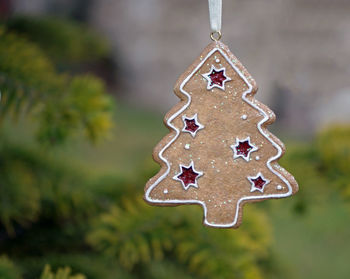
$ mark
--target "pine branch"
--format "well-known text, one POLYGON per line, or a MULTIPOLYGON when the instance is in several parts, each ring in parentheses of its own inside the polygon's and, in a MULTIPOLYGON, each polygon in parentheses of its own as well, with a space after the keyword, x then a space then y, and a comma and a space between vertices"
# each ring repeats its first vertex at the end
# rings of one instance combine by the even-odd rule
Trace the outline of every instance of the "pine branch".
POLYGON ((106 57, 109 52, 109 47, 105 39, 96 32, 77 22, 66 19, 62 19, 55 17, 42 16, 40 17, 26 16, 22 15, 13 17, 6 22, 6 26, 9 31, 24 35, 27 39, 36 44, 51 58, 56 62, 60 64, 63 62, 68 64, 94 61, 106 57))
POLYGON ((198 211, 192 208, 160 209, 150 207, 140 200, 126 199, 118 206, 112 207, 110 211, 102 215, 93 222, 91 230, 87 238, 88 242, 97 250, 117 259, 120 265, 133 272, 139 263, 147 266, 150 262, 170 259, 180 265, 185 266, 188 274, 194 274, 200 278, 212 278, 217 275, 221 278, 231 278, 235 275, 240 278, 250 278, 247 274, 255 274, 255 278, 261 278, 262 271, 257 263, 268 255, 267 248, 270 242, 269 233, 266 228, 266 221, 263 215, 248 210, 246 230, 244 226, 240 231, 219 230, 204 228, 199 221, 198 211))
POLYGON ((6 256, 2 255, 4 256, 0 256, 0 278, 3 279, 22 279, 21 273, 19 272, 18 267, 16 267, 14 263, 6 256))
POLYGON ((72 79, 67 76, 56 73, 52 64, 42 51, 35 45, 15 34, 6 32, 3 29, 0 33, 0 86, 2 90, 2 96, 0 112, 0 121, 10 114, 17 116, 32 113, 39 121, 39 127, 38 136, 41 141, 51 144, 62 143, 68 138, 82 131, 91 141, 95 141, 99 138, 105 136, 112 125, 111 112, 113 108, 113 102, 106 94, 103 82, 92 76, 78 76, 72 79))
POLYGON ((48 265, 46 265, 40 279, 86 279, 86 277, 84 275, 80 274, 75 275, 71 275, 71 269, 68 267, 63 268, 59 268, 56 273, 56 274, 52 272, 51 267, 48 265))

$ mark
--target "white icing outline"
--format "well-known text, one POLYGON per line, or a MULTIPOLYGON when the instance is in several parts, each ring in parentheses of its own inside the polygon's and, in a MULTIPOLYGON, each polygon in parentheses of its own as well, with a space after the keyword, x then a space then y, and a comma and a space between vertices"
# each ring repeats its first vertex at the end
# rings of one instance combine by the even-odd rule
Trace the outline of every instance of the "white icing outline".
POLYGON ((288 180, 274 169, 272 168, 271 163, 272 162, 280 157, 282 153, 282 148, 275 142, 271 138, 268 133, 264 132, 262 125, 269 119, 269 115, 257 105, 247 99, 248 94, 252 93, 253 86, 249 82, 247 78, 243 74, 229 58, 222 49, 215 46, 207 55, 181 84, 179 89, 188 99, 185 105, 170 117, 169 117, 166 124, 176 132, 176 134, 160 151, 158 155, 161 160, 166 164, 167 170, 150 186, 148 188, 145 193, 145 199, 149 202, 163 204, 167 203, 172 204, 199 204, 203 207, 204 213, 204 223, 209 226, 216 227, 233 227, 238 223, 239 215, 240 203, 249 200, 254 200, 272 198, 281 198, 291 196, 293 191, 291 186, 288 180), (233 222, 227 224, 209 223, 207 220, 207 208, 204 202, 195 199, 191 200, 165 199, 166 200, 153 199, 149 196, 152 190, 169 174, 171 166, 167 159, 163 155, 164 151, 180 136, 180 130, 174 126, 171 122, 178 116, 188 108, 191 102, 191 95, 183 89, 185 85, 202 66, 212 54, 217 51, 220 53, 230 65, 244 81, 249 88, 243 93, 242 98, 244 101, 261 113, 264 117, 257 125, 257 127, 260 132, 278 151, 276 155, 268 160, 266 164, 270 171, 279 177, 288 187, 288 192, 281 194, 269 194, 254 196, 248 196, 240 198, 237 202, 236 207, 236 211, 233 222))
POLYGON ((257 190, 261 192, 262 194, 263 192, 265 187, 269 182, 270 184, 270 180, 266 179, 260 171, 256 176, 248 176, 247 178, 250 182, 252 187, 251 188, 250 192, 253 192, 257 190), (255 185, 253 181, 251 180, 257 179, 260 175, 263 181, 264 179, 265 183, 262 188, 262 189, 255 187, 255 185))
POLYGON ((197 116, 197 112, 195 115, 190 118, 185 115, 182 116, 182 121, 183 119, 184 126, 182 130, 184 132, 190 133, 192 136, 194 138, 197 132, 202 129, 205 128, 203 127, 205 126, 200 123, 199 122, 197 116), (196 125, 198 126, 197 130, 194 132, 184 129, 187 127, 186 119, 189 120, 194 120, 196 125))
POLYGON ((208 82, 207 86, 207 90, 210 90, 216 87, 224 91, 225 89, 225 83, 232 80, 231 78, 226 75, 226 69, 227 68, 223 67, 219 69, 216 69, 214 65, 212 65, 210 71, 207 73, 202 75, 207 81, 208 82), (212 81, 210 77, 210 76, 213 71, 214 69, 216 73, 217 72, 223 71, 223 75, 226 79, 223 81, 222 86, 219 85, 214 83, 212 84, 211 85, 212 81))
POLYGON ((254 145, 251 143, 249 135, 248 137, 242 140, 239 140, 236 136, 236 144, 230 146, 234 153, 234 154, 233 158, 236 159, 240 157, 242 157, 245 161, 249 162, 250 158, 250 154, 253 152, 258 150, 258 148, 254 145), (237 147, 238 147, 240 143, 244 142, 247 141, 248 141, 248 143, 252 148, 248 153, 248 154, 249 155, 245 156, 242 154, 238 154, 237 151, 237 147))
POLYGON ((190 165, 186 166, 181 164, 179 165, 180 169, 180 173, 176 174, 173 178, 175 180, 180 181, 182 185, 185 190, 188 190, 190 186, 192 186, 196 188, 198 188, 198 186, 197 179, 203 175, 203 172, 197 171, 194 167, 194 163, 191 159, 191 161, 190 165), (195 179, 195 183, 191 183, 186 186, 184 182, 179 178, 177 177, 183 173, 182 168, 192 168, 193 172, 197 174, 198 174, 195 179))

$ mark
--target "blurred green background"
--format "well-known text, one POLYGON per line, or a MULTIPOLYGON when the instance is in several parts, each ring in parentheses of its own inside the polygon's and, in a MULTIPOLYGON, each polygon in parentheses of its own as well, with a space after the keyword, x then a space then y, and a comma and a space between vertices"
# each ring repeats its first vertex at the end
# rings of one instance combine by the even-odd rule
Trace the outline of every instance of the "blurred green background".
POLYGON ((142 201, 144 183, 160 169, 151 159, 152 149, 168 131, 162 124, 163 114, 124 100, 117 92, 121 90, 119 76, 121 70, 113 55, 112 46, 108 39, 75 16, 57 17, 42 15, 19 15, 8 9, 10 1, 3 1, 1 7, 2 19, 0 27, 0 82, 1 96, 0 119, 0 279, 134 279, 139 278, 170 279, 174 278, 295 279, 348 278, 350 273, 349 260, 350 250, 350 124, 333 124, 313 134, 296 139, 274 127, 274 132, 286 143, 287 151, 280 163, 295 176, 300 186, 300 191, 295 197, 281 200, 272 200, 246 206, 243 224, 238 230, 219 230, 202 226, 202 209, 193 205, 170 208, 151 207, 142 201))

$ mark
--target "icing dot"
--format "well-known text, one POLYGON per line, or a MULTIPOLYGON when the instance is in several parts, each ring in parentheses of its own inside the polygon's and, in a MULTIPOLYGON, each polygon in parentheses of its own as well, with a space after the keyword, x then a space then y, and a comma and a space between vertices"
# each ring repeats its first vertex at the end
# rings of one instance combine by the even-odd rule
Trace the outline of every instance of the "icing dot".
POLYGON ((164 189, 163 193, 166 194, 168 193, 168 190, 166 189, 164 189))
POLYGON ((277 190, 282 190, 284 188, 280 185, 277 185, 276 189, 277 187, 277 190))
POLYGON ((216 63, 220 63, 220 59, 216 59, 215 61, 216 63))
POLYGON ((241 119, 246 120, 247 119, 247 115, 245 114, 241 116, 241 119))
POLYGON ((255 157, 256 160, 260 160, 260 157, 258 156, 255 157))
POLYGON ((187 144, 183 147, 188 150, 189 148, 190 150, 190 144, 187 144))

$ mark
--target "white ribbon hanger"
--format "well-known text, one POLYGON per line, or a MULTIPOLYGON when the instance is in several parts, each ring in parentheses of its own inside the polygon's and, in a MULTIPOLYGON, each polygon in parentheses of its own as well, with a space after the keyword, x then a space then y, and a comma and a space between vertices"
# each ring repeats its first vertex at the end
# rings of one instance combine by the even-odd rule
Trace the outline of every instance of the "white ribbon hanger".
POLYGON ((222 0, 208 0, 209 6, 209 14, 210 22, 211 34, 210 36, 212 40, 216 41, 220 40, 221 36, 222 36, 221 32, 222 20, 222 0))

